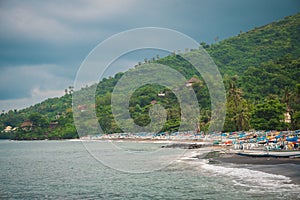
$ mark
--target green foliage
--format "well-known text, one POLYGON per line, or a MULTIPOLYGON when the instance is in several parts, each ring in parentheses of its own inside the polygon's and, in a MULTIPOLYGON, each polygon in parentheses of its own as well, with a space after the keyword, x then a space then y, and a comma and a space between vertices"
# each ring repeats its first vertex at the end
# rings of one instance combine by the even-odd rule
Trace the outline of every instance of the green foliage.
POLYGON ((231 77, 228 81, 227 102, 226 116, 224 128, 224 131, 230 131, 235 130, 239 131, 244 130, 249 130, 249 117, 250 119, 249 112, 249 106, 247 102, 242 96, 242 91, 238 88, 236 87, 236 83, 237 77, 235 76, 236 77, 231 77))
POLYGON ((270 99, 272 100, 268 100, 265 102, 255 105, 252 113, 251 124, 254 129, 263 130, 282 130, 286 128, 286 126, 283 121, 284 121, 285 104, 280 103, 278 99, 270 99))
POLYGON ((49 123, 47 119, 42 115, 38 113, 32 113, 29 117, 29 119, 33 124, 34 127, 47 128, 49 125, 49 123))
POLYGON ((295 130, 298 129, 300 129, 300 84, 297 84, 294 90, 291 94, 290 97, 287 102, 288 104, 289 109, 292 117, 291 128, 295 130))
POLYGON ((300 24, 300 13, 286 18, 280 21, 276 22, 254 29, 242 34, 222 41, 217 44, 212 45, 206 49, 208 52, 214 59, 217 65, 221 67, 221 71, 227 73, 231 72, 240 76, 249 66, 259 67, 261 63, 266 62, 275 58, 281 58, 289 54, 292 59, 298 59, 300 51, 300 32, 299 28, 300 24))

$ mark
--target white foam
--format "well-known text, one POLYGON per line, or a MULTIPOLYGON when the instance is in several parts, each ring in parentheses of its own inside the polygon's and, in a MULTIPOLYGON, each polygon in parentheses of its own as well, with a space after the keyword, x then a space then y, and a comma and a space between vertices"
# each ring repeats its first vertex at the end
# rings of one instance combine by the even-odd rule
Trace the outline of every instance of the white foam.
POLYGON ((211 152, 211 148, 199 148, 201 149, 188 150, 187 149, 181 159, 186 159, 197 158, 195 157, 201 156, 207 153, 211 152))
POLYGON ((238 187, 243 187, 250 193, 276 193, 280 194, 288 192, 288 193, 299 194, 300 189, 299 185, 294 184, 290 178, 282 175, 278 175, 264 172, 241 167, 233 164, 231 165, 224 166, 213 164, 209 164, 209 161, 206 159, 197 159, 195 156, 208 151, 209 149, 205 151, 196 151, 190 152, 180 159, 180 162, 185 162, 202 171, 200 172, 206 174, 209 176, 220 176, 229 178, 232 182, 232 185, 238 187))
POLYGON ((214 176, 226 176, 232 178, 233 185, 245 187, 249 187, 249 191, 262 192, 290 192, 294 193, 299 192, 300 186, 292 183, 292 180, 288 177, 281 175, 272 174, 254 170, 243 168, 215 165, 209 164, 205 161, 203 162, 199 162, 201 168, 209 173, 214 176))

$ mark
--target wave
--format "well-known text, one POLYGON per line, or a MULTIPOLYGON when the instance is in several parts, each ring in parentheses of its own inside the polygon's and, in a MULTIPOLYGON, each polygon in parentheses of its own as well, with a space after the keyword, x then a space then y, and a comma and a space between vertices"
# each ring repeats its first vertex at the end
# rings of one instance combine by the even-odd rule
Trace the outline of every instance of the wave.
POLYGON ((283 175, 273 174, 251 169, 247 169, 245 165, 228 164, 223 163, 221 164, 209 164, 209 161, 206 159, 197 159, 195 156, 196 152, 191 152, 191 157, 186 156, 181 158, 179 162, 184 162, 188 163, 198 170, 203 174, 213 177, 223 177, 227 179, 231 182, 233 187, 245 188, 243 189, 250 193, 274 193, 282 195, 291 195, 296 197, 300 197, 300 186, 294 183, 291 178, 283 175))

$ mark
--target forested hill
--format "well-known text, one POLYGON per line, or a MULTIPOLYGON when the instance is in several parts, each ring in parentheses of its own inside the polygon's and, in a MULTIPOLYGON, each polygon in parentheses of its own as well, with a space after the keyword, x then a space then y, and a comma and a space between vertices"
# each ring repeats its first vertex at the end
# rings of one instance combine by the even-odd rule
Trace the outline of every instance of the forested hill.
MULTIPOLYGON (((222 41, 218 41, 211 45, 200 43, 211 56, 217 65, 223 77, 227 93, 227 113, 224 131, 247 130, 251 128, 258 129, 300 129, 300 124, 300 13, 286 18, 279 21, 257 28, 222 41), (289 122, 287 115, 292 116, 289 122)), ((73 88, 69 88, 67 92, 63 97, 50 99, 20 111, 15 110, 0 114, 0 130, 7 130, 0 133, 0 138, 29 139, 46 139, 73 138, 77 136, 74 125, 71 105, 73 88), (9 126, 16 128, 16 130, 10 130, 9 126)), ((178 129, 180 117, 180 109, 174 94, 161 86, 153 85, 146 85, 135 92, 130 103, 130 113, 136 123, 140 125, 147 125, 150 121, 148 114, 149 109, 153 104, 158 103, 162 105, 167 109, 168 115, 167 121, 162 131, 172 132, 178 129), (164 93, 166 96, 158 96, 158 93, 164 93)), ((201 130, 205 131, 209 125, 210 115, 210 102, 208 90, 200 75, 196 73, 195 69, 180 56, 173 53, 165 58, 155 59, 148 58, 149 62, 155 62, 167 65, 177 70, 189 80, 193 77, 192 86, 196 93, 201 109, 199 120, 201 130)), ((82 105, 78 109, 85 115, 85 107, 96 106, 97 116, 101 126, 106 133, 122 132, 116 124, 111 113, 110 99, 112 90, 123 73, 118 73, 112 78, 105 78, 98 84, 97 89, 96 105, 82 105)), ((192 55, 195 49, 185 53, 192 55)), ((90 122, 86 122, 87 128, 90 122)))
POLYGON ((254 29, 244 33, 241 31, 239 35, 219 42, 219 43, 209 46, 203 43, 203 45, 211 56, 213 57, 216 63, 224 73, 242 75, 243 72, 251 66, 259 67, 261 63, 280 58, 284 58, 286 56, 290 56, 291 59, 298 59, 300 52, 300 13, 293 16, 286 17, 282 20, 254 29))
POLYGON ((245 33, 241 33, 237 36, 224 40, 216 44, 210 46, 205 44, 202 44, 206 49, 209 54, 213 57, 222 74, 235 75, 240 76, 239 83, 247 97, 256 97, 254 98, 265 97, 271 93, 280 94, 286 86, 287 87, 292 88, 297 82, 299 83, 300 72, 299 68, 300 50, 300 13, 293 16, 286 17, 282 20, 251 30, 245 33), (263 87, 256 87, 259 85, 263 87))

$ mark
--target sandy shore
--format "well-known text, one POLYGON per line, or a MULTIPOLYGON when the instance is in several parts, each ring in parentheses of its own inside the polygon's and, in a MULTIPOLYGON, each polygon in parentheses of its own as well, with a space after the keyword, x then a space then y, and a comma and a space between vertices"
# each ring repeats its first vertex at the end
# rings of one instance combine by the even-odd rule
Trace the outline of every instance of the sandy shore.
POLYGON ((244 164, 261 165, 265 165, 284 164, 296 164, 300 165, 300 158, 284 158, 264 157, 256 157, 242 156, 232 153, 227 153, 223 154, 219 153, 219 156, 212 158, 211 157, 211 161, 220 162, 230 163, 239 164, 244 164))
POLYGON ((151 143, 166 143, 164 144, 172 143, 179 144, 183 143, 188 144, 211 144, 211 146, 213 145, 213 141, 211 140, 206 140, 200 139, 202 140, 194 139, 167 139, 149 138, 110 138, 92 139, 86 139, 82 138, 80 139, 76 139, 74 140, 87 141, 97 141, 116 142, 132 142, 151 143))

